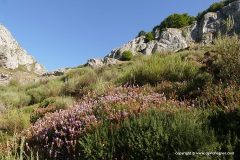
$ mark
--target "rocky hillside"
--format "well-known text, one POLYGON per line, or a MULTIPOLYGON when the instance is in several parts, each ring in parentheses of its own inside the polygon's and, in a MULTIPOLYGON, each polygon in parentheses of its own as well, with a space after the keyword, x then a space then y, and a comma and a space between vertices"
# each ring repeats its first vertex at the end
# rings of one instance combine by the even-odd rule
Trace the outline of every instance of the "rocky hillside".
MULTIPOLYGON (((166 31, 161 32, 157 29, 153 30, 154 40, 147 42, 145 36, 138 37, 121 46, 118 48, 112 50, 106 57, 109 58, 120 59, 123 52, 129 50, 134 54, 140 53, 150 55, 157 52, 172 51, 176 51, 190 47, 200 45, 208 45, 212 43, 214 35, 215 37, 219 31, 225 32, 227 29, 227 21, 231 21, 234 22, 231 27, 231 31, 240 32, 240 0, 236 1, 231 3, 227 5, 218 11, 216 12, 210 12, 206 13, 200 21, 196 21, 190 25, 179 29, 175 28, 167 28, 166 31)), ((102 59, 97 60, 96 58, 88 61, 86 65, 94 67, 98 66, 102 66, 103 64, 99 65, 98 61, 102 61, 102 59)))
POLYGON ((24 66, 27 70, 33 72, 37 74, 42 74, 46 72, 46 69, 40 64, 36 62, 36 60, 25 51, 12 36, 10 32, 7 28, 0 24, 0 67, 2 67, 6 69, 10 69, 13 70, 19 68, 20 66, 24 66))
POLYGON ((31 80, 35 79, 37 75, 40 75, 46 72, 46 69, 40 64, 30 55, 23 49, 13 37, 8 29, 1 24, 0 25, 0 85, 4 85, 8 84, 10 80, 16 80, 22 82, 31 80))

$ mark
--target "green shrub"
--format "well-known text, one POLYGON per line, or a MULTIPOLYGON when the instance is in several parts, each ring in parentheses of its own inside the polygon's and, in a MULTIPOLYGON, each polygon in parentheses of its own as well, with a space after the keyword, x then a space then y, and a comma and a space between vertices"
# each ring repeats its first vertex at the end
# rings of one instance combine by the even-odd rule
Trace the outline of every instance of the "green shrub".
POLYGON ((86 159, 164 159, 202 159, 208 158, 212 159, 216 158, 216 155, 205 157, 195 155, 181 156, 174 154, 178 152, 208 152, 213 151, 232 152, 238 147, 235 147, 237 141, 233 142, 231 137, 228 137, 226 141, 218 141, 218 137, 214 134, 214 130, 208 126, 208 114, 200 110, 194 109, 188 111, 184 110, 170 114, 165 112, 154 110, 148 112, 148 114, 144 113, 142 115, 138 116, 133 115, 133 117, 124 121, 121 126, 115 125, 114 123, 105 121, 100 127, 87 134, 79 140, 79 143, 77 149, 81 156, 86 159), (229 149, 223 148, 227 145, 229 149))
POLYGON ((8 113, 1 115, 0 116, 0 127, 6 131, 9 135, 14 135, 12 134, 17 133, 30 126, 30 120, 29 122, 30 114, 22 112, 20 109, 15 109, 13 110, 9 110, 8 113))
POLYGON ((233 81, 240 82, 240 73, 239 75, 240 67, 240 52, 239 54, 240 48, 240 44, 239 37, 236 35, 232 36, 228 36, 226 35, 222 37, 218 37, 215 41, 216 46, 215 50, 218 54, 217 58, 214 63, 218 68, 219 72, 218 76, 224 81, 233 81))
POLYGON ((155 27, 154 27, 153 31, 154 30, 157 28, 159 28, 161 32, 165 30, 167 29, 165 28, 182 28, 182 27, 190 25, 195 19, 195 17, 191 16, 190 16, 186 13, 182 14, 173 14, 164 19, 161 23, 161 24, 155 27))
POLYGON ((146 42, 150 42, 150 41, 154 40, 154 36, 152 32, 148 32, 145 36, 146 38, 146 42))
POLYGON ((129 61, 132 60, 133 56, 132 52, 130 51, 125 51, 122 53, 121 60, 125 61, 129 61))
POLYGON ((31 96, 30 96, 27 94, 21 91, 14 91, 14 90, 12 91, 10 90, 5 92, 0 95, 0 100, 1 98, 2 103, 4 103, 7 108, 19 108, 29 105, 31 101, 31 96))
POLYGON ((33 104, 42 102, 45 98, 46 98, 50 96, 50 92, 49 88, 46 87, 46 85, 41 85, 36 88, 32 88, 28 90, 27 89, 27 94, 31 96, 32 105, 33 104))
POLYGON ((49 82, 46 86, 48 88, 49 92, 49 97, 61 96, 63 91, 64 83, 58 79, 54 79, 50 81, 49 82))
POLYGON ((9 87, 16 87, 20 86, 20 82, 15 80, 10 80, 9 85, 9 87))
POLYGON ((138 33, 138 36, 137 37, 145 36, 146 34, 146 32, 142 30, 138 33))

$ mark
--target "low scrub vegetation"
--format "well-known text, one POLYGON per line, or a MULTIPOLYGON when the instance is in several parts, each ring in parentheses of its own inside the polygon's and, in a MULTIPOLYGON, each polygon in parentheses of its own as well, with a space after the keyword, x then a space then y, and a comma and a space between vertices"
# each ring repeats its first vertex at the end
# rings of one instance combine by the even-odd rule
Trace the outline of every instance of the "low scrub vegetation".
POLYGON ((154 36, 152 32, 148 32, 148 34, 147 32, 145 36, 146 42, 150 42, 150 41, 154 40, 154 36))
POLYGON ((125 51, 122 53, 121 60, 125 61, 129 61, 133 59, 133 55, 131 51, 125 51))

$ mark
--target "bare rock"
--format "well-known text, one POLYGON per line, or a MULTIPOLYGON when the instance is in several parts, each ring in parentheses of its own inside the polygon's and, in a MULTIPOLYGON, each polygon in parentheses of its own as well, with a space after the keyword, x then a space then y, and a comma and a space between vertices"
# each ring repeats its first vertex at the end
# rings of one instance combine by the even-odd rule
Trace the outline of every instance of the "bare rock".
POLYGON ((224 7, 220 10, 216 12, 212 12, 206 13, 200 22, 200 23, 198 26, 198 36, 201 43, 205 45, 212 43, 214 35, 215 36, 217 36, 218 32, 226 33, 226 20, 231 17, 234 21, 234 23, 229 33, 234 32, 239 32, 240 30, 240 0, 233 2, 224 7))
POLYGON ((37 74, 41 74, 46 72, 46 70, 43 66, 36 62, 36 60, 25 51, 17 42, 12 36, 9 30, 2 25, 0 23, 0 67, 1 67, 8 69, 12 69, 10 70, 16 69, 20 66, 25 66, 25 68, 29 71, 31 71, 37 74))
POLYGON ((138 37, 132 40, 120 47, 112 50, 106 57, 117 59, 120 59, 123 52, 126 51, 130 50, 133 54, 134 55, 136 55, 138 51, 139 52, 145 49, 146 46, 145 41, 145 36, 140 36, 142 37, 138 37))
POLYGON ((120 47, 111 51, 106 57, 114 58, 116 59, 120 59, 123 52, 128 50, 130 51, 135 55, 140 52, 141 53, 148 55, 150 55, 156 52, 172 51, 176 51, 180 49, 188 47, 185 39, 182 35, 182 31, 178 29, 172 28, 168 28, 168 29, 157 36, 158 38, 155 40, 151 41, 147 43, 145 39, 145 36, 138 37, 132 40, 120 47))
POLYGON ((65 74, 67 70, 66 68, 63 68, 56 70, 44 73, 42 76, 45 77, 57 76, 61 76, 65 74))
POLYGON ((180 49, 188 47, 187 46, 187 44, 184 37, 182 35, 182 31, 180 29, 172 28, 168 28, 166 31, 162 32, 159 38, 159 43, 162 43, 164 47, 163 50, 165 50, 176 51, 180 49))
POLYGON ((8 75, 3 73, 0 73, 0 85, 5 86, 7 86, 9 83, 11 79, 12 78, 8 75))
POLYGON ((194 23, 186 27, 182 30, 182 34, 184 38, 185 37, 186 42, 194 43, 198 41, 199 36, 198 35, 197 21, 194 21, 196 22, 192 22, 194 23))
POLYGON ((97 58, 89 59, 87 63, 86 62, 85 66, 88 66, 92 68, 99 68, 105 66, 111 66, 116 65, 120 63, 120 61, 116 59, 106 57, 104 58, 97 58))

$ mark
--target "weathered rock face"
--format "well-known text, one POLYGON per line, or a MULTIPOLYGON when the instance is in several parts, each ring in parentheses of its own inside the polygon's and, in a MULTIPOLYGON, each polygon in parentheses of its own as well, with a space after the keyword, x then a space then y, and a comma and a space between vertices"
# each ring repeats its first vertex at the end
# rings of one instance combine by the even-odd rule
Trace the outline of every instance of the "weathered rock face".
POLYGON ((180 49, 188 47, 185 39, 182 35, 182 31, 178 29, 172 28, 168 28, 168 29, 160 34, 159 35, 157 39, 146 43, 145 36, 143 36, 136 38, 120 47, 111 51, 106 57, 114 58, 119 59, 124 51, 130 50, 133 54, 134 55, 140 52, 144 54, 149 55, 156 52, 172 51, 176 51, 180 49))
POLYGON ((198 30, 197 21, 194 21, 196 22, 192 22, 194 23, 188 26, 183 28, 182 30, 182 34, 186 41, 186 42, 195 43, 198 39, 198 30))
POLYGON ((187 44, 185 39, 182 34, 182 31, 178 29, 172 28, 168 28, 167 30, 161 33, 158 41, 163 45, 159 45, 162 46, 166 46, 162 49, 165 50, 176 51, 180 49, 188 47, 187 46, 187 44))
POLYGON ((228 6, 223 7, 221 11, 219 11, 220 16, 219 17, 220 20, 228 18, 230 16, 232 16, 233 20, 234 18, 234 23, 233 30, 238 31, 240 30, 240 0, 236 1, 227 5, 228 6))
POLYGON ((46 70, 43 66, 36 62, 36 60, 25 51, 17 42, 12 36, 10 32, 2 25, 0 23, 0 67, 2 67, 8 69, 16 69, 21 66, 23 66, 29 71, 31 71, 37 74, 42 74, 46 72, 46 70))
POLYGON ((130 41, 126 44, 125 44, 122 46, 116 49, 113 49, 106 57, 118 59, 121 58, 121 54, 125 51, 130 50, 133 54, 134 55, 139 51, 140 51, 146 48, 145 37, 143 36, 136 38, 130 41))
POLYGON ((84 65, 87 66, 88 66, 92 68, 97 68, 105 66, 111 66, 116 65, 120 63, 120 61, 116 59, 106 57, 104 58, 95 58, 88 60, 88 62, 84 65))
POLYGON ((229 18, 233 19, 234 23, 231 29, 231 31, 239 32, 240 30, 240 0, 233 2, 224 7, 219 11, 215 12, 210 12, 204 15, 204 16, 197 27, 198 27, 198 38, 201 42, 202 44, 206 45, 212 42, 212 38, 217 35, 218 32, 220 31, 224 33, 225 33, 227 28, 226 23, 227 18, 229 18))

